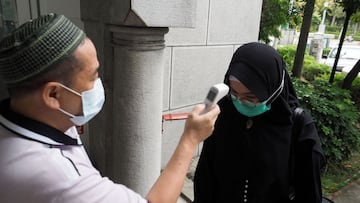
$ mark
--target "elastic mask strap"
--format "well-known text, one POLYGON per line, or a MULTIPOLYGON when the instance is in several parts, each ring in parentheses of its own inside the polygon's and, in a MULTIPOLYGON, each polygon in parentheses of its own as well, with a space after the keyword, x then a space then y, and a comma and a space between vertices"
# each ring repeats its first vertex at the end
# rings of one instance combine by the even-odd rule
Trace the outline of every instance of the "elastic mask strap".
POLYGON ((281 83, 279 87, 268 99, 265 104, 268 105, 270 104, 279 96, 283 89, 284 85, 284 78, 285 72, 283 69, 282 79, 281 83))
POLYGON ((60 108, 59 107, 59 111, 72 118, 76 117, 75 116, 75 115, 72 114, 60 108))
MULTIPOLYGON (((64 85, 60 83, 59 84, 60 86, 69 91, 81 97, 83 96, 79 93, 64 85)), ((76 116, 72 114, 60 108, 59 107, 59 111, 60 111, 66 115, 72 118, 73 118, 76 116)))
POLYGON ((58 84, 67 90, 81 97, 81 94, 77 92, 74 90, 73 90, 70 88, 60 83, 58 84))

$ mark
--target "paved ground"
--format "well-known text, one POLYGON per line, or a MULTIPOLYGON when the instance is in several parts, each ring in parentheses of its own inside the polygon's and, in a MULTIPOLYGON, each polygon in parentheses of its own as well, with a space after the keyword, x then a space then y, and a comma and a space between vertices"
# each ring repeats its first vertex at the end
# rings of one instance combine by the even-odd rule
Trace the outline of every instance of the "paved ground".
MULTIPOLYGON (((329 197, 329 199, 333 200, 336 203, 360 203, 360 179, 356 181, 355 181, 329 197)), ((192 178, 193 178, 196 167, 197 162, 199 157, 195 157, 192 163, 189 170, 188 177, 185 182, 181 196, 177 202, 178 203, 191 203, 193 199, 193 185, 192 178)))
POLYGON ((334 194, 332 198, 335 203, 360 203, 360 179, 350 184, 334 194))

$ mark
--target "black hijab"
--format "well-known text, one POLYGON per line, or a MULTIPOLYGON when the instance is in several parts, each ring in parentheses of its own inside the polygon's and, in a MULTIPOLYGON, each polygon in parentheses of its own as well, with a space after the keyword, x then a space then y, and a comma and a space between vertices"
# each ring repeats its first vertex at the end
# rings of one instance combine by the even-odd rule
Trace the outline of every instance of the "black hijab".
POLYGON ((216 122, 213 134, 205 141, 195 175, 195 202, 231 202, 238 201, 247 195, 241 192, 248 186, 248 195, 258 199, 250 202, 280 202, 287 198, 289 186, 289 167, 292 120, 293 109, 300 105, 283 61, 275 49, 265 44, 254 42, 239 47, 234 54, 223 82, 229 85, 229 75, 234 76, 262 101, 268 99, 279 87, 284 77, 284 87, 281 93, 271 104, 271 109, 260 115, 250 118, 241 114, 237 111, 229 97, 225 97, 218 103, 221 108, 221 112, 216 122))
POLYGON ((234 54, 224 79, 225 84, 229 85, 229 76, 231 75, 235 77, 245 85, 251 92, 255 94, 260 101, 263 101, 269 98, 279 87, 282 81, 283 75, 284 73, 284 87, 281 93, 271 104, 270 116, 272 121, 274 118, 273 114, 275 114, 279 117, 283 116, 288 117, 299 104, 298 100, 289 75, 284 62, 279 54, 273 47, 257 42, 252 42, 239 47, 234 54))

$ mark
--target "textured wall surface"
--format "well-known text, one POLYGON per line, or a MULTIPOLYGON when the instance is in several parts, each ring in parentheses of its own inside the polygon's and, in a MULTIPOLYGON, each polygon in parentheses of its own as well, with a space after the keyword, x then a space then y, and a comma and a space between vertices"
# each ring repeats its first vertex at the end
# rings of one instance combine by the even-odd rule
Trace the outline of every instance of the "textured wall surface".
MULTIPOLYGON (((253 41, 257 41, 259 29, 261 12, 262 0, 256 0, 252 1, 244 0, 229 0, 225 1, 215 0, 197 0, 195 28, 170 28, 169 33, 165 36, 167 48, 165 52, 166 60, 164 74, 164 81, 163 108, 164 114, 178 113, 182 113, 190 111, 194 105, 203 101, 211 85, 222 82, 233 53, 238 47, 245 43, 253 41)), ((184 120, 175 120, 173 121, 164 121, 163 125, 162 162, 162 167, 164 167, 173 151, 182 132, 184 120)), ((198 155, 201 149, 200 144, 198 151, 194 156, 198 155)))

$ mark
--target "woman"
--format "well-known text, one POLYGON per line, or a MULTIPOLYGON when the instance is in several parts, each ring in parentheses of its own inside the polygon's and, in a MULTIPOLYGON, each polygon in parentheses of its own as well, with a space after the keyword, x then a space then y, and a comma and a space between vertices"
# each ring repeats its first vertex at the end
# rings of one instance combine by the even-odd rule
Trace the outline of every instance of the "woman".
POLYGON ((258 203, 280 203, 287 202, 316 203, 321 202, 320 166, 323 159, 320 143, 315 125, 311 115, 305 112, 298 134, 299 139, 293 144, 291 143, 294 110, 300 105, 283 61, 275 49, 267 45, 255 42, 243 45, 235 52, 226 74, 224 82, 230 87, 229 95, 219 102, 221 112, 216 122, 215 129, 212 136, 205 141, 195 174, 194 187, 195 203, 231 203, 235 202, 258 203))

